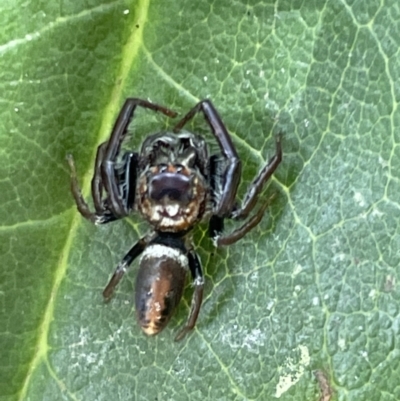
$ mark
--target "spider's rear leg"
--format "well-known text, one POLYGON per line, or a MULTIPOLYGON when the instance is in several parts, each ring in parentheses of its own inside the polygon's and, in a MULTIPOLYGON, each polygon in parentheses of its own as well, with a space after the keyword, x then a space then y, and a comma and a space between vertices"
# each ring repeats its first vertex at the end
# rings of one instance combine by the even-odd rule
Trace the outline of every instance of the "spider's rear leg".
POLYGON ((204 284, 204 279, 201 264, 197 254, 193 251, 188 252, 189 266, 193 280, 194 290, 191 303, 191 307, 187 321, 185 325, 178 333, 175 338, 175 341, 179 341, 189 332, 193 329, 196 323, 200 310, 202 304, 204 284))
POLYGON ((106 302, 110 300, 114 292, 115 288, 118 284, 129 267, 132 263, 143 251, 149 243, 153 236, 146 236, 139 240, 129 251, 122 260, 117 266, 115 270, 113 275, 109 281, 103 292, 103 296, 106 302))

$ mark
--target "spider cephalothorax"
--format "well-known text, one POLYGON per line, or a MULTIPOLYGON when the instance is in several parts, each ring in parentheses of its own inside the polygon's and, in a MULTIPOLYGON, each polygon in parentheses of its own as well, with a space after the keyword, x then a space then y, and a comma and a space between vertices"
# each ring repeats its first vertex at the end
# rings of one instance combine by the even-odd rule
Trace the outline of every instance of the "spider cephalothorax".
POLYGON ((194 134, 185 132, 177 134, 167 132, 153 135, 147 138, 142 147, 139 159, 139 172, 137 194, 137 207, 141 214, 158 230, 163 231, 180 232, 190 228, 203 217, 206 206, 208 190, 206 166, 203 161, 208 159, 207 145, 202 138, 194 134))
POLYGON ((202 100, 178 122, 171 132, 163 132, 150 135, 145 139, 139 153, 131 151, 125 152, 120 160, 121 145, 126 136, 128 126, 138 106, 160 112, 169 117, 176 117, 176 112, 141 99, 129 98, 125 103, 114 126, 109 140, 98 147, 92 184, 92 195, 95 211, 92 212, 82 196, 76 177, 75 165, 71 155, 68 159, 72 174, 71 184, 73 193, 79 212, 86 218, 97 224, 104 224, 124 217, 137 210, 151 225, 153 230, 134 245, 118 265, 103 293, 106 300, 110 299, 116 286, 133 260, 141 254, 135 292, 135 299, 137 318, 144 332, 149 335, 157 334, 165 327, 182 296, 186 275, 189 270, 195 284, 190 313, 186 324, 175 338, 180 339, 195 326, 202 301, 204 282, 200 261, 192 246, 190 232, 196 223, 208 220, 210 236, 217 246, 232 244, 241 238, 260 222, 268 203, 265 199, 256 213, 230 234, 223 234, 224 219, 246 219, 257 203, 258 197, 266 182, 278 166, 282 158, 280 135, 276 141, 276 152, 267 165, 263 167, 251 184, 242 204, 238 206, 236 196, 241 176, 241 163, 230 137, 216 110, 209 100, 202 100), (209 156, 206 142, 202 136, 182 129, 198 112, 202 112, 220 148, 220 154, 209 156))

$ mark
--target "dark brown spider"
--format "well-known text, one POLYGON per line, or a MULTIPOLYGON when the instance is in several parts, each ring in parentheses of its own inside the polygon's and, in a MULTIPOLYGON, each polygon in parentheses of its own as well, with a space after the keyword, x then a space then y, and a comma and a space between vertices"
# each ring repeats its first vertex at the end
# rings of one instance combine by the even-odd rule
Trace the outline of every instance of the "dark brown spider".
POLYGON ((77 180, 75 166, 72 156, 68 156, 71 173, 71 187, 79 212, 87 219, 96 224, 104 224, 127 216, 134 211, 139 212, 153 227, 152 231, 133 246, 118 265, 103 293, 105 299, 110 300, 116 286, 134 259, 141 255, 136 283, 135 303, 139 324, 147 335, 157 334, 166 326, 182 296, 187 270, 191 273, 195 287, 187 323, 176 336, 176 340, 182 339, 195 325, 202 302, 204 281, 200 260, 192 247, 190 233, 193 227, 201 221, 209 221, 209 234, 217 246, 233 244, 259 223, 268 204, 266 200, 251 218, 230 234, 223 234, 224 219, 244 220, 253 209, 266 182, 277 168, 282 158, 280 136, 276 136, 276 153, 252 182, 240 207, 236 204, 236 195, 241 176, 241 163, 230 136, 210 100, 202 100, 178 122, 171 132, 161 132, 148 136, 143 143, 140 152, 127 152, 118 158, 122 143, 127 133, 127 129, 137 106, 160 112, 169 117, 178 115, 173 111, 142 99, 128 98, 122 108, 111 133, 110 139, 98 147, 92 183, 92 195, 95 211, 91 211, 83 197, 77 180), (209 156, 207 143, 200 135, 183 130, 184 126, 201 110, 220 148, 221 154, 209 156))

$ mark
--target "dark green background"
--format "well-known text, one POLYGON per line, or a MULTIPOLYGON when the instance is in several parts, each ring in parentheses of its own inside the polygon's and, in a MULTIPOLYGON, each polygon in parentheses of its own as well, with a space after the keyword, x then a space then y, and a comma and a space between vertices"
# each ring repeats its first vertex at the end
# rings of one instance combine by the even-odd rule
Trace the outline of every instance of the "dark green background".
MULTIPOLYGON (((208 1, 29 1, 7 0, 0 4, 0 221, 0 401, 83 400, 272 400, 318 400, 320 390, 312 372, 318 368, 326 372, 337 400, 378 401, 400 400, 400 328, 399 251, 400 138, 399 87, 400 8, 398 0, 208 1), (196 330, 181 343, 173 343, 174 335, 187 316, 191 287, 167 329, 156 338, 145 338, 135 321, 132 298, 135 269, 122 282, 112 303, 104 305, 100 294, 118 260, 147 228, 137 217, 97 228, 80 217, 70 195, 66 153, 74 153, 84 193, 88 196, 96 146, 107 138, 117 113, 127 95, 148 98, 184 113, 200 99, 211 97, 229 129, 244 163, 244 187, 274 152, 273 133, 283 132, 284 160, 265 195, 278 194, 262 223, 239 243, 226 249, 215 250, 200 228, 195 237, 207 276, 206 297, 196 330)), ((133 142, 137 146, 148 130, 164 127, 165 119, 145 114, 133 142)))

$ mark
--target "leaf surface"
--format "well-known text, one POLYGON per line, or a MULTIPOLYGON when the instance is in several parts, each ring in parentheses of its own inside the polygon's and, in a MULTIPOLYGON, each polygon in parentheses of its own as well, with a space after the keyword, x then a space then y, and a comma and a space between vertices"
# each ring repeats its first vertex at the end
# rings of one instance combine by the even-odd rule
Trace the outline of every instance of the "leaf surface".
MULTIPOLYGON (((262 2, 118 1, 43 2, 10 0, 0 4, 0 68, 2 92, 0 114, 0 256, 0 400, 175 400, 318 400, 319 386, 312 371, 324 371, 336 400, 396 400, 400 398, 400 296, 399 283, 400 207, 399 86, 400 8, 397 1, 354 0, 262 2), (105 305, 100 294, 117 263, 148 227, 136 216, 98 228, 79 216, 69 191, 69 172, 64 156, 73 153, 85 196, 88 200, 96 146, 106 140, 122 103, 127 96, 143 97, 184 113, 203 97, 212 99, 233 138, 243 162, 243 178, 239 196, 274 152, 273 134, 283 132, 284 159, 264 196, 277 195, 261 224, 236 245, 215 251, 202 226, 195 232, 195 242, 206 273, 206 296, 196 330, 180 344, 172 340, 187 316, 192 290, 188 285, 182 304, 164 332, 153 338, 144 337, 136 323, 133 307, 134 266, 121 283, 111 303, 105 305)), ((162 117, 143 112, 134 123, 135 133, 129 146, 136 150, 146 135, 171 124, 162 117)), ((193 126, 213 142, 200 118, 193 126)))

